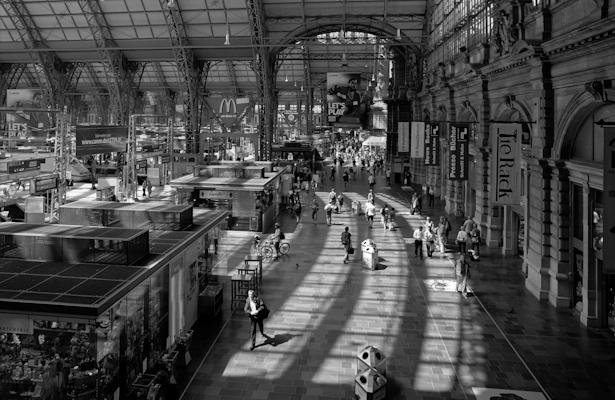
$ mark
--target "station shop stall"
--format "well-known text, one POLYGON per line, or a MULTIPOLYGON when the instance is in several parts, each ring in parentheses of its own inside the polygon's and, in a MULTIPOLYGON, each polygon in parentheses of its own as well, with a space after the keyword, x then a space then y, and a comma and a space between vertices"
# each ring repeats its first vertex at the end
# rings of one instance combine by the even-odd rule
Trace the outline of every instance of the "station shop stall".
POLYGON ((172 180, 170 184, 177 192, 178 204, 192 204, 196 207, 224 210, 229 212, 227 229, 235 230, 265 232, 271 229, 279 211, 282 194, 282 168, 275 170, 270 162, 239 163, 235 162, 224 162, 220 164, 196 166, 192 175, 186 175, 172 180))
POLYGON ((62 399, 115 399, 144 398, 161 390, 163 381, 157 381, 156 370, 172 376, 188 361, 193 325, 197 322, 200 285, 199 269, 209 249, 214 253, 212 235, 225 221, 225 212, 201 211, 193 224, 185 230, 149 230, 98 226, 50 225, 5 222, 0 224, 0 388, 0 398, 38 398, 51 387, 59 387, 62 399))

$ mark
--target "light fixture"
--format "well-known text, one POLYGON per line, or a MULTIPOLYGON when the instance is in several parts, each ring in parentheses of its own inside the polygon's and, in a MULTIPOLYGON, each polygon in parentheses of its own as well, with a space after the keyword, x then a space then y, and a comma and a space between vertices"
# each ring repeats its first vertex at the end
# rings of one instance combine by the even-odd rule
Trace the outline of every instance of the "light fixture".
POLYGON ((294 82, 294 86, 296 87, 297 86, 297 82, 295 80, 294 82))
POLYGON ((289 81, 288 78, 287 74, 286 76, 285 74, 285 80, 283 81, 288 82, 289 81))
POLYGON ((401 40, 401 29, 399 28, 397 28, 396 38, 397 40, 401 40))
POLYGON ((230 34, 228 25, 227 23, 227 28, 225 36, 225 40, 224 45, 230 45, 230 34))
POLYGON ((168 0, 167 3, 167 7, 169 8, 173 8, 177 5, 176 4, 175 0, 168 0))
POLYGON ((303 93, 304 90, 304 87, 302 82, 300 89, 303 93))

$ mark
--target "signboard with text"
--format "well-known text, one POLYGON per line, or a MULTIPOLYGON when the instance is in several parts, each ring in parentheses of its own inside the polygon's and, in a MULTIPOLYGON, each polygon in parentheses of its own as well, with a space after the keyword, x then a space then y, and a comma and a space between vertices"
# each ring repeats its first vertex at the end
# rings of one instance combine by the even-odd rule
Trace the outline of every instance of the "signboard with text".
POLYGON ((419 159, 424 157, 424 135, 426 124, 425 122, 413 121, 411 124, 411 132, 410 157, 413 158, 419 158, 419 159))
POLYGON ((366 127, 369 108, 372 96, 368 93, 367 82, 361 79, 361 73, 353 72, 327 72, 327 116, 329 124, 339 123, 366 127))
POLYGON ((439 127, 439 123, 426 123, 424 131, 424 165, 429 166, 436 166, 440 165, 440 148, 439 127))
POLYGON ((493 150, 492 152, 495 165, 492 175, 495 180, 494 184, 493 199, 494 203, 502 205, 516 205, 520 204, 520 172, 521 150, 520 146, 521 132, 521 124, 515 123, 502 123, 493 125, 493 150))
POLYGON ((449 154, 449 164, 448 179, 453 180, 467 180, 468 176, 468 162, 469 140, 469 128, 468 124, 462 123, 451 123, 449 126, 449 140, 448 144, 449 154))
POLYGON ((604 215, 603 232, 603 267, 605 273, 615 273, 615 127, 609 126, 604 128, 604 164, 603 181, 604 185, 603 204, 604 215))
POLYGON ((17 173, 29 171, 35 171, 40 169, 41 164, 45 163, 45 159, 25 159, 27 160, 7 161, 7 171, 9 174, 13 173, 17 173))
POLYGON ((80 156, 92 154, 97 154, 115 152, 125 152, 128 135, 128 126, 77 126, 76 128, 76 156, 80 156))
POLYGON ((0 332, 30 335, 33 334, 33 320, 27 317, 19 315, 7 314, 0 314, 0 332))

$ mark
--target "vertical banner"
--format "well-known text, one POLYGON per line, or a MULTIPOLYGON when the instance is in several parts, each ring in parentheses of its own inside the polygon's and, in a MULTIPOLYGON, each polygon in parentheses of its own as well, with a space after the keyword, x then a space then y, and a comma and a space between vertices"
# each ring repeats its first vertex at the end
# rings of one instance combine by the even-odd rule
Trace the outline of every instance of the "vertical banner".
POLYGON ((608 126, 604 128, 604 169, 603 178, 604 182, 603 207, 604 212, 603 235, 603 271, 606 273, 615 273, 615 127, 608 126))
POLYGON ((424 143, 423 145, 424 137, 424 133, 426 125, 425 122, 413 121, 411 124, 411 137, 410 154, 411 158, 424 158, 424 143))
POLYGON ((436 166, 440 165, 440 152, 439 129, 439 124, 435 123, 426 123, 424 131, 424 150, 425 154, 424 161, 424 165, 429 166, 436 166))
POLYGON ((410 139, 409 122, 398 122, 398 152, 404 152, 406 153, 410 151, 410 139))
POLYGON ((517 123, 505 123, 503 124, 494 124, 492 133, 493 143, 493 147, 492 152, 494 160, 494 170, 492 174, 494 181, 493 201, 497 204, 504 205, 520 205, 520 172, 521 150, 520 146, 521 132, 521 124, 517 123))
POLYGON ((451 123, 449 126, 449 141, 448 145, 449 149, 449 167, 448 178, 451 180, 467 180, 468 170, 469 131, 469 125, 465 123, 451 123))

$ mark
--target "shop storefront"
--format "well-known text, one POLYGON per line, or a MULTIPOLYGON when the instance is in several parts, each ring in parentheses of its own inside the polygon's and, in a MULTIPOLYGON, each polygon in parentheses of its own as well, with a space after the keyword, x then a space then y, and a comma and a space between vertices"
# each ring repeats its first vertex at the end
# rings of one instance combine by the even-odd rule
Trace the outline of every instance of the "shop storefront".
POLYGON ((232 167, 211 169, 207 167, 202 168, 199 176, 185 176, 171 181, 171 186, 177 190, 179 204, 188 203, 198 207, 229 211, 227 230, 267 231, 271 228, 278 214, 283 194, 283 170, 268 172, 261 168, 253 168, 249 170, 245 167, 232 167))

